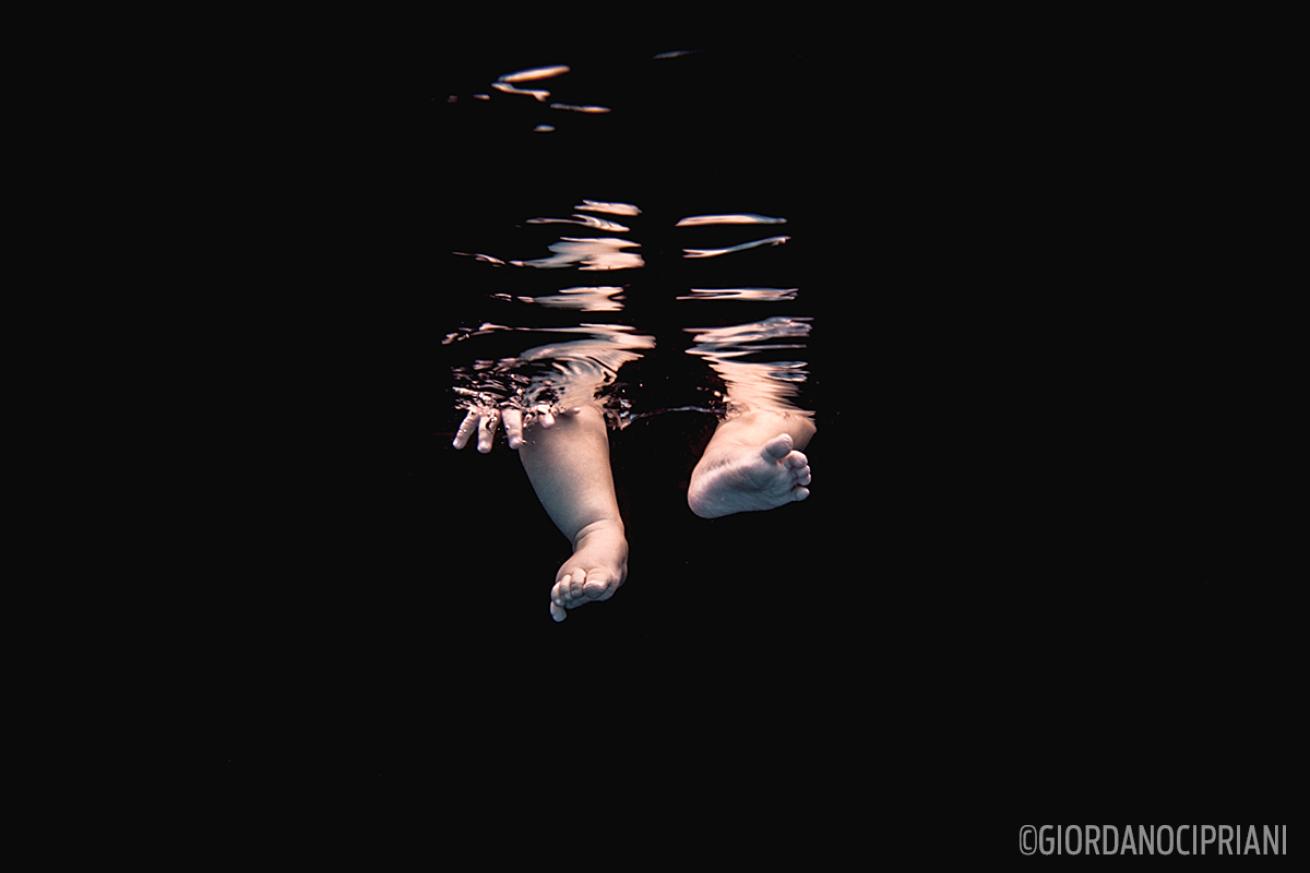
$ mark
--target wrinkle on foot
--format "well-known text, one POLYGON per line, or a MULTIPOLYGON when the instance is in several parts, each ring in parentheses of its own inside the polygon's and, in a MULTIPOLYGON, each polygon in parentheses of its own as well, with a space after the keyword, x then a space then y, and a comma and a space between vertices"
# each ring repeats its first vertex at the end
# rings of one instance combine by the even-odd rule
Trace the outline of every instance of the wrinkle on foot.
POLYGON ((792 436, 781 432, 760 445, 739 444, 721 451, 712 459, 703 459, 693 472, 688 494, 688 505, 695 514, 704 518, 716 518, 740 512, 768 510, 809 498, 812 476, 807 455, 794 449, 792 436))

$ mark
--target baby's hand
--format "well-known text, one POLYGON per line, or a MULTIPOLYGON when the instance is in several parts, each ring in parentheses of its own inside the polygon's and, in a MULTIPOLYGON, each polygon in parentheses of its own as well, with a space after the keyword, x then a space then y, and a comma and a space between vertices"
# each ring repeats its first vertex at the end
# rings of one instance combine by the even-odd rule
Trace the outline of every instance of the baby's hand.
POLYGON ((478 434, 477 447, 478 451, 485 454, 491 451, 498 422, 503 420, 510 449, 517 450, 524 442, 523 434, 524 428, 538 423, 544 428, 552 428, 556 419, 548 406, 540 405, 525 411, 517 407, 507 406, 498 409, 487 406, 478 406, 471 409, 461 424, 452 444, 457 449, 464 449, 475 430, 478 434))

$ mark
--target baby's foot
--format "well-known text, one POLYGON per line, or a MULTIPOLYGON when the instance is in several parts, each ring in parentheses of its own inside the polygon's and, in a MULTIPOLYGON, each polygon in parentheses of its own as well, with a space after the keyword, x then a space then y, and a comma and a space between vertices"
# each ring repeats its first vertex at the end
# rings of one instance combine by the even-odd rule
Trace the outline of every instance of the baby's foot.
POLYGON ((550 614, 559 623, 567 617, 566 610, 594 601, 609 600, 626 578, 628 547, 622 526, 616 522, 604 521, 589 525, 578 535, 573 555, 565 561, 557 573, 556 582, 551 591, 550 614))
POLYGON ((693 472, 688 495, 688 504, 696 515, 706 518, 714 518, 744 511, 765 510, 806 499, 810 493, 811 473, 807 458, 802 452, 793 450, 792 436, 782 433, 760 446, 741 445, 739 450, 722 452, 713 459, 703 459, 693 472))

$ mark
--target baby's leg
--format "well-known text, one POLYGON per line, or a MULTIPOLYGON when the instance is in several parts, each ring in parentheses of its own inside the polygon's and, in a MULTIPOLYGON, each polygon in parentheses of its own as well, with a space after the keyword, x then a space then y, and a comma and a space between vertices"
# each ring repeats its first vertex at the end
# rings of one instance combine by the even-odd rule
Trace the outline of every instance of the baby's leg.
POLYGON ((764 409, 744 411, 721 422, 692 474, 687 502, 694 513, 705 518, 714 518, 739 512, 770 509, 807 498, 812 477, 807 457, 801 452, 817 430, 813 422, 804 414, 764 409))
POLYGON ((552 428, 535 428, 518 452, 534 489, 553 522, 573 545, 574 553, 559 569, 551 595, 550 612, 557 622, 565 620, 567 610, 591 601, 608 600, 626 578, 628 549, 611 475, 606 424, 599 406, 588 402, 573 413, 559 416, 552 428))

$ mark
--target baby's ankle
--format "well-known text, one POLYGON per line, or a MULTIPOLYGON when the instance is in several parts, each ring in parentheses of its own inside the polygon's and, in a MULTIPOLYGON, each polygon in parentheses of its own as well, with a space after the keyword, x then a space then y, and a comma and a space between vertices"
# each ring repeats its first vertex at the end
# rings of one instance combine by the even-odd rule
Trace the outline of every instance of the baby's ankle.
POLYGON ((574 535, 573 542, 575 549, 580 548, 587 540, 598 537, 616 537, 626 539, 624 526, 621 520, 617 519, 601 518, 583 525, 574 535))

